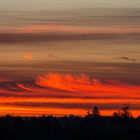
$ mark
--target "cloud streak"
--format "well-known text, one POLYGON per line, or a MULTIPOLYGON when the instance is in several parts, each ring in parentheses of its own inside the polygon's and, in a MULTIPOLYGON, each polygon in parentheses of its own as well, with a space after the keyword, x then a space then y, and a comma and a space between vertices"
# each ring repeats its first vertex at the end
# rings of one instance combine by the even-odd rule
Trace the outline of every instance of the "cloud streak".
POLYGON ((0 28, 0 43, 15 43, 40 42, 56 41, 73 40, 103 40, 112 39, 119 40, 126 39, 128 42, 130 37, 131 40, 132 38, 136 40, 137 42, 139 39, 140 29, 139 27, 115 26, 116 27, 110 26, 112 27, 104 26, 106 27, 98 26, 87 26, 77 25, 57 24, 40 24, 34 25, 33 23, 33 25, 14 27, 9 27, 3 28, 5 27, 0 28))
POLYGON ((54 111, 53 114, 57 113, 63 115, 68 113, 63 110, 68 109, 72 109, 75 114, 79 114, 79 112, 82 116, 85 111, 90 108, 94 105, 98 105, 101 109, 106 110, 114 110, 119 108, 121 104, 128 103, 133 105, 134 110, 139 110, 140 102, 140 95, 139 97, 140 86, 129 85, 117 82, 116 83, 104 82, 98 79, 96 79, 84 74, 78 75, 67 73, 45 73, 37 76, 32 84, 21 83, 17 83, 16 86, 12 87, 8 89, 0 89, 0 105, 4 112, 4 108, 11 108, 16 114, 16 110, 22 109, 25 110, 21 113, 26 113, 29 115, 27 110, 32 109, 32 112, 36 108, 40 109, 40 114, 42 114, 46 111, 50 109, 54 111), (84 110, 80 112, 79 110, 84 110))
POLYGON ((117 59, 126 61, 135 62, 136 62, 136 59, 123 56, 124 57, 114 58, 117 59))
POLYGON ((24 34, 29 33, 60 33, 69 33, 86 34, 136 34, 140 33, 140 29, 136 27, 131 28, 131 27, 100 27, 92 27, 94 26, 89 27, 72 25, 68 25, 54 24, 45 24, 47 25, 40 24, 42 25, 38 25, 26 26, 16 27, 2 28, 0 29, 1 33, 20 33, 24 34))

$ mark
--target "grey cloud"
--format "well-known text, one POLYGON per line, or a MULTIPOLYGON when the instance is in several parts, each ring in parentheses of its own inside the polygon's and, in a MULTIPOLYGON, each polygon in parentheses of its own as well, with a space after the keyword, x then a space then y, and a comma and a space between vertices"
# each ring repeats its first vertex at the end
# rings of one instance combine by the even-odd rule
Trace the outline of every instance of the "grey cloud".
POLYGON ((117 59, 127 61, 135 62, 136 60, 136 59, 123 56, 124 57, 115 57, 115 59, 117 59))
MULTIPOLYGON (((1 64, 0 68, 3 70, 0 70, 0 77, 5 76, 3 77, 7 77, 12 80, 28 83, 32 83, 36 75, 41 75, 39 74, 50 72, 54 72, 73 73, 77 74, 82 73, 88 74, 91 77, 99 79, 106 82, 106 81, 111 80, 116 80, 120 82, 132 85, 140 85, 140 74, 139 76, 140 63, 127 63, 127 61, 123 63, 97 63, 93 62, 73 61, 62 61, 44 62, 40 61, 37 63, 33 63, 30 65, 24 63, 18 64, 9 64, 11 63, 5 64, 1 64), (22 67, 27 69, 23 71, 24 70, 18 69, 17 69, 22 67), (29 68, 31 68, 34 70, 30 71, 29 72, 29 68)), ((1 83, 2 85, 3 86, 7 84, 8 83, 1 83)))
POLYGON ((79 40, 95 40, 103 41, 101 40, 109 41, 115 41, 122 42, 120 41, 127 42, 136 42, 134 43, 140 42, 140 35, 139 33, 125 34, 110 34, 106 33, 94 34, 61 34, 63 33, 58 34, 36 33, 38 34, 30 33, 25 34, 19 33, 0 33, 0 43, 8 44, 15 43, 30 43, 45 42, 62 41, 79 40))

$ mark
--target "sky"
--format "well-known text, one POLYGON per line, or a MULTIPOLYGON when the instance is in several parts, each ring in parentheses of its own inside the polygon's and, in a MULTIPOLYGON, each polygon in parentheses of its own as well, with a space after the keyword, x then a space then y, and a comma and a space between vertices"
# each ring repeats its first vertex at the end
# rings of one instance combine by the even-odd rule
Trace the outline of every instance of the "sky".
POLYGON ((0 115, 11 114, 25 116, 40 115, 44 114, 49 115, 66 115, 71 114, 80 115, 84 115, 95 105, 99 107, 102 115, 110 115, 121 108, 123 104, 129 104, 132 108, 132 112, 134 116, 140 115, 140 46, 140 11, 138 6, 139 1, 135 0, 134 1, 124 0, 118 2, 107 0, 105 4, 104 0, 96 1, 91 0, 85 1, 69 1, 57 0, 39 0, 41 1, 33 0, 24 1, 10 0, 1 0, 0 3, 1 10, 0 15, 0 115))
POLYGON ((1 11, 2 9, 9 10, 25 10, 23 11, 30 10, 59 10, 68 9, 85 8, 119 8, 121 7, 126 8, 140 8, 140 1, 138 0, 117 0, 119 1, 111 0, 23 0, 1 0, 0 3, 1 11))

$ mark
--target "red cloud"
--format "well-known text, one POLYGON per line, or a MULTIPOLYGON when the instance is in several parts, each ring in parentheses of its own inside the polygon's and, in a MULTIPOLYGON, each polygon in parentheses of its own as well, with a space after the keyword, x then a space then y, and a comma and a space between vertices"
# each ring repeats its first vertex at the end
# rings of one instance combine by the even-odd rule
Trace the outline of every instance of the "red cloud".
POLYGON ((62 90, 73 91, 78 91, 76 92, 85 91, 89 91, 93 89, 92 87, 99 85, 98 86, 102 83, 99 80, 95 79, 91 79, 87 76, 83 74, 84 75, 75 76, 71 74, 64 74, 54 73, 50 73, 48 74, 41 75, 37 77, 35 82, 36 82, 37 85, 44 87, 48 87, 62 90))
POLYGON ((46 73, 36 77, 34 83, 17 83, 17 86, 6 89, 0 88, 0 110, 1 108, 0 114, 4 114, 4 112, 9 113, 11 112, 29 115, 37 115, 36 111, 40 114, 48 113, 55 114, 62 114, 60 115, 68 114, 69 111, 74 114, 84 115, 84 114, 89 107, 93 105, 97 105, 101 106, 105 113, 103 114, 111 114, 112 110, 115 110, 120 105, 126 103, 135 104, 134 108, 135 116, 138 115, 139 110, 136 111, 138 105, 140 105, 140 97, 139 93, 140 89, 140 86, 128 85, 116 82, 111 82, 111 84, 102 82, 100 80, 92 78, 87 75, 83 74, 80 75, 56 73, 46 73))
POLYGON ((122 84, 118 84, 118 82, 116 85, 111 83, 112 84, 106 84, 101 82, 100 80, 91 78, 86 75, 82 74, 82 75, 77 76, 70 74, 69 74, 50 73, 47 74, 41 75, 37 77, 35 83, 40 86, 43 87, 47 87, 56 89, 60 90, 64 90, 68 91, 73 92, 83 93, 87 95, 93 95, 93 94, 97 96, 104 96, 108 95, 113 96, 119 95, 120 96, 124 95, 131 96, 138 96, 140 89, 140 87, 135 86, 131 86, 120 83, 122 84))

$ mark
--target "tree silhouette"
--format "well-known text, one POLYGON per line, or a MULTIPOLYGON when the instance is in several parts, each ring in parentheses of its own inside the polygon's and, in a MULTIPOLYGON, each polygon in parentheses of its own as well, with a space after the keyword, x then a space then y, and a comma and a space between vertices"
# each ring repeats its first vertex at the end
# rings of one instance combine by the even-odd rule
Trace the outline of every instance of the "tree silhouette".
POLYGON ((93 116, 100 116, 100 112, 97 106, 94 106, 92 110, 93 111, 91 111, 93 116))
POLYGON ((119 111, 118 112, 114 112, 112 116, 115 117, 128 118, 132 118, 132 115, 130 111, 130 106, 126 104, 124 105, 123 105, 122 109, 119 111))
POLYGON ((91 114, 89 110, 87 112, 87 116, 89 116, 91 114))
POLYGON ((140 139, 140 117, 131 119, 130 106, 128 105, 123 105, 121 110, 117 112, 114 112, 113 116, 101 116, 99 110, 97 106, 93 106, 93 108, 87 112, 87 114, 85 117, 81 116, 69 115, 57 117, 50 115, 43 115, 39 117, 22 117, 7 115, 3 117, 1 115, 0 120, 0 138, 5 140, 9 140, 9 138, 16 140, 34 139, 32 140, 41 139, 54 140, 58 139, 65 140, 72 140, 77 139, 83 140, 87 139, 91 140, 92 139, 97 140, 101 139, 106 140, 126 140, 124 139, 130 140, 134 139, 136 140, 140 139))
POLYGON ((101 116, 100 113, 100 112, 97 106, 95 106, 91 109, 93 110, 88 110, 87 115, 85 116, 89 117, 96 116, 96 117, 101 116))
POLYGON ((120 116, 121 114, 121 117, 125 118, 129 118, 133 116, 132 115, 130 111, 130 106, 128 105, 123 105, 121 112, 120 116))

